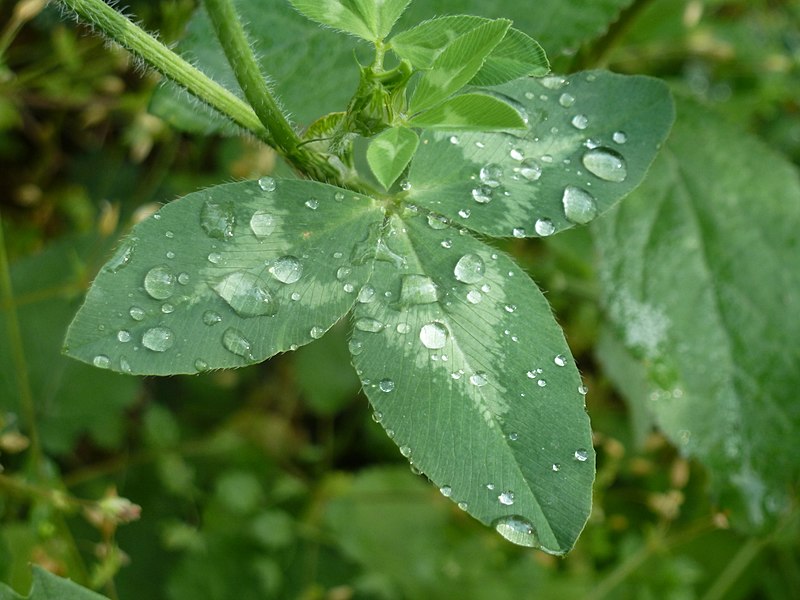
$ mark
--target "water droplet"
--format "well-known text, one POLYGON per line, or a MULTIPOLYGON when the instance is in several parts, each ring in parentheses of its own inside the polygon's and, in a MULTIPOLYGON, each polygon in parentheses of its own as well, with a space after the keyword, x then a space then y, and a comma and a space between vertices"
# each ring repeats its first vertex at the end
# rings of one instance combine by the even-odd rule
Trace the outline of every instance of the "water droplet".
POLYGON ((517 307, 514 305, 508 304, 510 305, 505 305, 504 308, 506 312, 511 313, 515 312, 517 307))
POLYGON ((261 238, 267 237, 273 233, 276 227, 276 220, 271 214, 264 210, 256 210, 253 214, 250 221, 250 226, 253 233, 256 237, 261 238))
POLYGON ((451 144, 455 145, 459 144, 459 138, 456 136, 454 135, 450 137, 449 140, 451 144))
POLYGON ((276 182, 274 178, 267 176, 258 179, 258 184, 262 191, 271 192, 276 189, 276 182))
POLYGON ((352 274, 352 268, 343 266, 337 269, 336 276, 337 280, 341 281, 345 279, 352 274))
POLYGON ((551 467, 552 471, 554 472, 558 472, 560 469, 560 464, 556 463, 553 463, 551 467))
POLYGON ((117 272, 129 264, 136 248, 137 238, 130 238, 126 243, 121 246, 105 266, 105 271, 117 272))
POLYGON ((433 321, 421 327, 419 336, 422 343, 427 349, 442 349, 446 344, 448 336, 448 331, 445 325, 438 321, 433 321))
POLYGON ((561 106, 567 108, 572 106, 575 102, 575 97, 567 92, 561 94, 558 101, 561 106))
POLYGON ((165 257, 168 259, 174 259, 175 257, 175 253, 172 251, 168 251, 165 253, 165 257))
POLYGON ((103 369, 108 369, 111 365, 111 361, 109 357, 105 355, 96 355, 93 359, 93 366, 103 369))
POLYGON ((584 462, 588 460, 589 454, 587 450, 583 448, 578 448, 574 453, 574 459, 580 462, 584 462))
POLYGON ((165 237, 169 239, 173 239, 174 237, 174 232, 169 230, 167 230, 164 235, 165 235, 165 237))
POLYGON ((601 146, 586 151, 582 157, 582 161, 587 170, 602 180, 614 182, 621 182, 625 180, 627 176, 627 167, 625 159, 617 151, 601 146))
POLYGON ((120 360, 120 370, 124 373, 130 373, 132 372, 132 368, 129 362, 128 361, 125 357, 121 357, 120 360))
POLYGON ((164 303, 161 307, 161 312, 165 314, 170 314, 175 311, 174 310, 174 305, 173 305, 169 303, 164 303))
POLYGON ((585 385, 582 384, 578 386, 578 393, 585 396, 588 392, 588 387, 585 385))
POLYGON ((554 356, 554 362, 557 366, 562 367, 566 366, 567 362, 567 360, 565 356, 561 354, 554 356))
POLYGON ((218 264, 220 263, 222 259, 222 255, 221 254, 216 252, 211 252, 213 253, 209 253, 207 260, 213 264, 218 264))
POLYGON ((232 201, 217 201, 210 199, 206 201, 201 210, 200 216, 201 226, 209 236, 216 239, 227 240, 233 237, 234 233, 235 219, 234 205, 232 201))
POLYGON ((494 524, 494 528, 499 534, 512 543, 523 546, 536 548, 540 547, 538 537, 532 524, 527 520, 519 516, 508 516, 498 519, 494 524))
POLYGON ((382 422, 383 418, 383 413, 379 411, 375 411, 372 415, 372 418, 374 422, 378 423, 382 422))
POLYGON ((145 290, 152 298, 160 300, 166 299, 173 296, 176 278, 165 265, 151 268, 145 276, 144 283, 145 290))
POLYGON ((312 210, 316 210, 317 209, 319 205, 319 201, 316 199, 312 198, 308 200, 303 204, 307 207, 312 210))
POLYGON ((594 197, 588 192, 579 187, 568 185, 564 190, 562 200, 565 216, 569 221, 578 224, 586 224, 593 220, 597 215, 597 207, 594 197))
POLYGON ((479 172, 479 177, 482 183, 491 188, 496 188, 500 186, 503 174, 503 170, 501 166, 496 164, 488 164, 481 168, 479 172))
POLYGON ((194 365, 195 369, 199 372, 203 372, 209 370, 209 366, 207 362, 201 359, 197 359, 196 361, 195 359, 194 365))
POLYGON ((402 280, 399 303, 401 306, 417 305, 433 303, 438 301, 438 287, 431 278, 424 275, 414 274, 403 276, 402 280))
POLYGON ((512 148, 509 153, 509 156, 514 160, 518 161, 522 161, 524 158, 524 154, 522 150, 518 148, 512 148))
POLYGON ((334 200, 337 202, 341 202, 344 200, 345 196, 346 195, 342 192, 338 192, 338 191, 334 193, 334 200))
POLYGON ((397 333, 403 334, 407 334, 411 331, 411 327, 408 323, 404 322, 402 322, 397 324, 396 329, 397 333))
POLYGON ((485 386, 488 382, 488 378, 486 373, 479 371, 470 376, 469 380, 471 384, 477 387, 481 387, 485 386))
POLYGON ((244 317, 265 316, 271 316, 277 313, 278 305, 273 296, 259 277, 251 273, 242 271, 236 271, 228 275, 213 287, 216 293, 221 297, 240 315, 244 317))
POLYGON ((613 133, 612 138, 613 141, 618 144, 626 144, 628 137, 626 133, 622 131, 617 131, 613 133))
POLYGON ((392 392, 395 388, 395 382, 390 379, 382 379, 379 383, 379 389, 383 392, 387 393, 392 392))
POLYGON ((581 114, 577 114, 572 118, 571 123, 576 129, 582 130, 587 128, 589 123, 586 115, 581 114))
POLYGON ((492 188, 486 185, 481 185, 471 190, 471 195, 473 199, 477 202, 481 204, 489 203, 492 199, 492 188))
POLYGON ((537 382, 538 386, 541 387, 545 387, 547 384, 546 380, 542 379, 539 379, 537 382))
POLYGON ((542 168, 536 160, 530 158, 524 160, 519 167, 519 174, 527 180, 530 181, 536 181, 542 176, 542 168))
POLYGON ((483 259, 479 256, 475 254, 465 254, 459 259, 454 268, 454 276, 460 282, 469 284, 476 283, 484 278, 485 265, 483 259))
POLYGON ((178 275, 177 280, 179 284, 183 285, 187 285, 190 281, 190 277, 188 273, 184 272, 183 272, 178 275))
POLYGON ((471 290, 467 295, 467 301, 472 304, 477 304, 481 302, 482 298, 481 293, 476 290, 471 290))
POLYGON ((303 272, 303 266, 299 259, 293 256, 288 255, 279 257, 269 269, 270 274, 277 280, 285 284, 289 284, 294 283, 300 279, 303 272))
POLYGON ((130 332, 126 330, 120 330, 117 334, 117 338, 120 342, 125 343, 129 342, 130 341, 132 337, 130 332))
POLYGON ((463 511, 467 511, 468 507, 468 503, 463 501, 457 503, 458 508, 462 510, 463 511))
POLYGON ((374 288, 368 285, 364 285, 360 290, 357 298, 359 302, 364 304, 369 303, 373 301, 376 293, 374 288))
POLYGON ((222 321, 222 316, 217 313, 213 311, 208 310, 203 313, 202 319, 205 325, 211 326, 216 324, 222 321))
POLYGON ((471 211, 468 209, 462 209, 458 211, 459 216, 465 219, 468 219, 471 215, 471 211))
POLYGON ((363 342, 354 339, 350 339, 348 343, 348 347, 350 352, 354 357, 362 353, 364 348, 363 342))
POLYGON ((441 487, 440 486, 439 490, 441 494, 445 497, 449 498, 452 494, 452 490, 451 486, 447 485, 445 485, 441 487))
POLYGON ((409 180, 404 180, 400 182, 400 186, 401 190, 405 191, 409 191, 412 187, 412 185, 409 180))
POLYGON ((222 343, 225 348, 232 353, 248 360, 254 360, 252 353, 252 346, 250 341, 238 330, 234 328, 228 328, 223 334, 222 339, 222 343))
POLYGON ((355 321, 354 326, 357 329, 361 331, 373 333, 378 333, 384 329, 384 324, 374 319, 370 318, 360 318, 355 321))
POLYGON ((555 226, 550 219, 544 218, 540 218, 535 222, 534 228, 537 234, 542 237, 546 237, 553 234, 555 231, 555 226))
POLYGON ((164 352, 173 346, 174 342, 174 333, 169 329, 165 327, 154 327, 144 332, 142 339, 142 345, 151 350, 157 352, 164 352))
POLYGON ((508 437, 509 441, 518 441, 519 437, 519 434, 515 432, 511 432, 513 433, 509 433, 507 437, 508 437))
POLYGON ((448 249, 452 248, 452 240, 448 238, 448 239, 443 240, 440 244, 442 248, 448 249))
POLYGON ((135 321, 140 321, 144 319, 146 315, 145 311, 141 307, 134 306, 129 309, 129 313, 132 319, 137 320, 135 321))
POLYGON ((319 339, 323 336, 325 332, 324 328, 317 326, 315 326, 311 328, 310 332, 310 336, 314 339, 319 339))
POLYGON ((523 238, 526 236, 526 232, 524 228, 513 228, 512 233, 513 237, 518 238, 523 238))
POLYGON ((566 82, 566 78, 559 76, 552 75, 541 78, 539 81, 547 89, 555 90, 560 89, 566 82))
POLYGON ((402 456, 408 458, 411 456, 412 452, 411 448, 408 446, 403 445, 399 449, 402 456))
POLYGON ((448 223, 446 218, 439 215, 429 214, 427 217, 428 224, 432 229, 439 230, 444 229, 448 227, 448 223))
POLYGON ((498 497, 499 502, 504 505, 509 506, 514 504, 514 492, 508 490, 501 493, 498 497))

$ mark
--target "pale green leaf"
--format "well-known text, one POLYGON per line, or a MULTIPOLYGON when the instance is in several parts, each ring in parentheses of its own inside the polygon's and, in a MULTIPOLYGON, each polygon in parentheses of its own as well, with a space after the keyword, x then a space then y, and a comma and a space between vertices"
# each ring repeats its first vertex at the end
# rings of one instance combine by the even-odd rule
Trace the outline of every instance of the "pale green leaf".
POLYGON ((381 222, 383 213, 370 199, 317 182, 266 178, 262 180, 221 185, 189 195, 162 208, 158 213, 136 226, 98 276, 68 333, 66 353, 96 366, 137 374, 195 373, 203 370, 246 365, 309 342, 320 336, 353 305, 358 288, 370 275, 369 261, 376 245, 367 239, 372 228, 381 222))
POLYGON ((430 70, 425 72, 419 80, 410 100, 409 111, 414 113, 433 106, 459 90, 471 80, 480 69, 489 53, 501 42, 511 22, 502 18, 479 26, 460 36, 447 45, 434 61, 430 70))
POLYGON ((506 102, 490 95, 479 93, 458 95, 418 115, 409 121, 410 126, 428 129, 442 129, 479 130, 486 131, 525 128, 526 124, 520 112, 506 102))
POLYGON ((396 35, 390 41, 391 48, 399 56, 407 60, 418 69, 430 69, 436 59, 449 44, 462 35, 492 21, 484 18, 465 15, 453 15, 430 19, 396 35))
POLYGON ((406 9, 412 0, 354 0, 374 36, 373 39, 382 40, 390 33, 394 24, 406 9))
POLYGON ((29 596, 22 596, 0 583, 0 600, 107 600, 106 598, 67 579, 61 578, 34 564, 33 569, 33 581, 29 596))
POLYGON ((589 71, 567 77, 551 76, 540 79, 524 78, 491 89, 525 112, 528 118, 528 129, 520 134, 471 132, 457 133, 433 131, 423 133, 421 147, 410 165, 408 199, 480 233, 496 236, 546 236, 575 225, 587 223, 607 209, 639 184, 667 135, 673 119, 673 107, 669 90, 663 82, 650 77, 618 75, 603 71, 589 71))
POLYGON ((370 167, 378 180, 387 190, 400 175, 409 163, 417 148, 419 141, 418 135, 412 130, 403 127, 389 128, 371 140, 366 153, 366 157, 370 167))
POLYGON ((470 82, 471 85, 484 86, 498 85, 527 75, 540 77, 546 75, 549 71, 549 63, 542 47, 533 39, 517 29, 511 28, 503 39, 487 58, 481 69, 470 82))
POLYGON ((699 458, 709 469, 718 501, 738 523, 757 528, 769 527, 791 503, 790 490, 800 478, 800 460, 786 445, 800 436, 800 405, 796 400, 800 382, 800 319, 800 271, 796 267, 800 249, 800 180, 796 169, 758 141, 686 100, 679 104, 678 121, 662 153, 639 190, 595 226, 596 242, 602 256, 600 278, 606 309, 621 343, 640 360, 650 382, 648 395, 627 396, 654 416, 659 426, 685 454, 699 458))
POLYGON ((562 555, 572 547, 589 514, 594 460, 588 416, 579 390, 581 380, 561 331, 539 289, 511 259, 474 238, 442 223, 437 217, 408 213, 402 217, 394 216, 385 231, 383 243, 388 260, 376 262, 375 271, 354 312, 354 330, 350 345, 353 361, 378 419, 406 457, 450 498, 483 523, 492 525, 512 541, 562 555))
POLYGON ((373 40, 376 36, 370 25, 370 17, 374 16, 374 5, 364 0, 289 0, 290 4, 302 14, 313 21, 353 34, 366 40, 373 40), (373 14, 365 14, 364 8, 373 14))

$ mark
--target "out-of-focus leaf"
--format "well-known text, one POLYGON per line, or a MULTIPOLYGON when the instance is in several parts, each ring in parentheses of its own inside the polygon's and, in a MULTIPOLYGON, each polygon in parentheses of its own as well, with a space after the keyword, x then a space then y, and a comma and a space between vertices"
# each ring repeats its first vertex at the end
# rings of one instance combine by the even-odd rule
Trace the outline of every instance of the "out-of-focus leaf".
POLYGON ((34 565, 33 570, 33 583, 29 595, 23 596, 17 594, 0 582, 0 600, 107 600, 106 596, 102 596, 71 581, 57 576, 42 568, 34 565))

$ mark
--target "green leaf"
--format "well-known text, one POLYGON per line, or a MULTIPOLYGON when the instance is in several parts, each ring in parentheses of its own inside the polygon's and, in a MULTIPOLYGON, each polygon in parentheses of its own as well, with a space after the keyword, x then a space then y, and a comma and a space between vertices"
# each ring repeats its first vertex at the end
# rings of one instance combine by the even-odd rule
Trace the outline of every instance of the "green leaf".
POLYGON ((415 152, 419 143, 419 137, 414 131, 403 127, 389 128, 373 138, 367 148, 366 157, 370 167, 378 180, 387 190, 401 174, 409 163, 415 152))
POLYGON ((370 27, 375 39, 382 40, 388 36, 392 29, 395 23, 410 4, 411 0, 380 0, 376 2, 375 0, 355 0, 370 27))
POLYGON ((375 35, 370 26, 368 15, 364 14, 363 7, 367 6, 367 2, 356 0, 289 0, 290 4, 306 17, 321 24, 330 26, 336 29, 353 34, 367 40, 373 40, 375 35))
POLYGON ((364 236, 382 221, 383 210, 368 198, 317 182, 264 178, 258 181, 222 185, 189 195, 162 208, 157 214, 136 226, 98 276, 68 333, 66 353, 100 367, 136 374, 195 373, 199 371, 250 364, 317 339, 352 307, 356 292, 370 275, 369 261, 376 245, 364 236))
POLYGON ((589 71, 565 77, 551 76, 541 79, 521 79, 491 89, 525 112, 529 121, 528 129, 520 134, 425 132, 409 171, 408 199, 477 232, 494 236, 544 236, 589 221, 606 210, 640 183, 670 128, 674 111, 669 90, 661 80, 640 76, 624 76, 602 71, 589 71))
POLYGON ((22 596, 0 583, 0 600, 107 600, 106 598, 69 580, 61 578, 34 564, 33 569, 33 582, 29 596, 22 596))
POLYGON ((511 28, 503 39, 487 58, 481 69, 470 82, 471 85, 484 86, 498 85, 525 76, 533 76, 540 77, 546 75, 549 71, 549 63, 542 47, 533 39, 517 29, 511 28))
POLYGON ((800 180, 796 169, 755 139, 688 101, 680 102, 675 129, 640 190, 596 225, 596 243, 602 255, 600 277, 606 309, 621 342, 641 361, 648 377, 649 395, 629 398, 653 414, 660 427, 682 451, 701 460, 710 470, 715 491, 736 522, 756 528, 768 528, 792 501, 788 494, 800 477, 800 460, 785 445, 800 436, 800 410, 795 395, 800 386, 800 320, 800 271, 796 267, 800 249, 797 225, 800 220, 800 180), (703 131, 701 144, 696 132, 703 131))
POLYGON ((507 103, 490 95, 479 93, 458 95, 416 116, 409 121, 410 126, 429 129, 492 130, 525 128, 526 124, 524 119, 516 109, 507 103))
POLYGON ((393 216, 383 241, 394 261, 377 261, 374 274, 354 311, 354 330, 350 345, 353 361, 378 419, 409 460, 437 484, 442 492, 483 523, 491 524, 512 541, 562 555, 572 547, 589 514, 594 469, 589 422, 579 390, 581 380, 561 331, 539 289, 509 257, 443 223, 439 218, 408 213, 404 217, 393 216))
POLYGON ((454 15, 430 19, 394 36, 390 41, 391 48, 399 56, 409 61, 415 68, 426 70, 432 67, 436 59, 449 44, 462 35, 490 22, 491 20, 479 17, 464 15, 454 15))
POLYGON ((415 113, 435 105, 459 90, 471 80, 480 69, 489 53, 500 43, 509 27, 511 22, 505 19, 498 19, 479 26, 460 36, 447 45, 434 61, 430 70, 425 72, 418 82, 410 101, 409 111, 415 113))

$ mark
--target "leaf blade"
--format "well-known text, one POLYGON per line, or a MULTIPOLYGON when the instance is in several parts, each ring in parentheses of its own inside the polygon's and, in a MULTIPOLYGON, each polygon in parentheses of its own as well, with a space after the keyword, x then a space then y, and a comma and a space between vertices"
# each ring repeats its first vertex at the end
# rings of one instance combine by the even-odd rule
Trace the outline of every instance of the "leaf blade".
POLYGON ((316 22, 357 36, 369 41, 373 41, 375 33, 372 26, 375 20, 375 15, 373 11, 374 6, 359 0, 289 0, 290 4, 299 12, 306 17, 316 22), (366 7, 370 12, 364 10, 366 7))
POLYGON ((419 136, 410 129, 403 127, 394 127, 386 130, 373 138, 367 149, 366 155, 369 165, 379 182, 388 190, 405 169, 416 151, 419 143, 419 136))
POLYGON ((523 118, 517 110, 507 103, 499 99, 486 94, 474 93, 468 93, 456 96, 416 116, 409 121, 410 126, 428 129, 443 129, 476 130, 484 131, 514 129, 524 129, 526 124, 523 118))
POLYGON ((407 60, 415 67, 419 69, 430 69, 436 59, 447 46, 457 38, 483 24, 491 21, 481 17, 465 15, 451 15, 427 20, 409 29, 399 33, 390 40, 391 49, 400 57, 407 60))
POLYGON ((470 82, 471 85, 482 86, 494 86, 526 76, 542 77, 549 72, 550 66, 543 48, 533 39, 517 29, 511 28, 503 39, 487 58, 481 69, 470 82))

